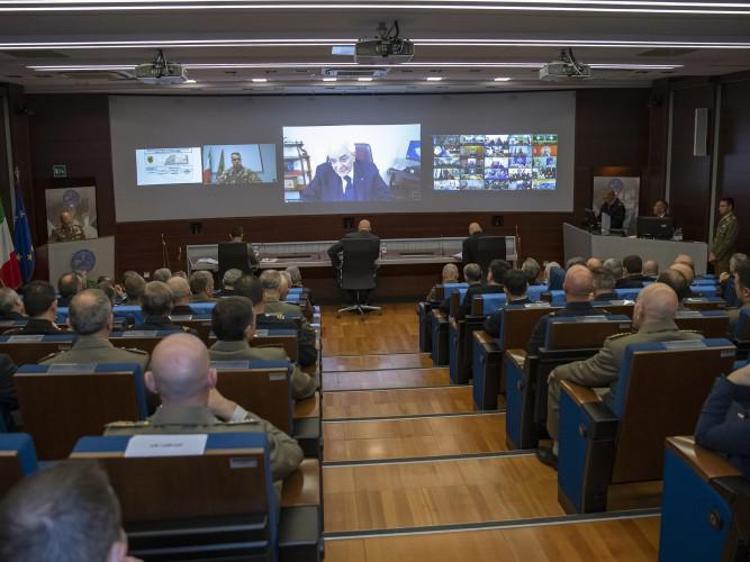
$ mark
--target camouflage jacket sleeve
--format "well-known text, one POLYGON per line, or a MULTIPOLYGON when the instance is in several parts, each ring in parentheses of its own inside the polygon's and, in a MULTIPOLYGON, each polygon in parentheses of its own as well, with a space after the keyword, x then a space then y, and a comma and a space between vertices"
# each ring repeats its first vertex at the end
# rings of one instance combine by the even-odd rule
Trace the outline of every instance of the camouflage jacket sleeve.
POLYGON ((318 387, 318 384, 316 378, 301 370, 298 365, 293 365, 292 368, 291 380, 292 390, 292 397, 296 400, 305 399, 313 396, 318 387))
POLYGON ((615 355, 613 352, 611 339, 607 339, 600 351, 588 359, 571 363, 557 367, 554 372, 555 377, 559 380, 567 380, 588 387, 603 387, 608 386, 617 380, 619 367, 615 355))
POLYGON ((731 217, 730 220, 722 221, 719 225, 715 234, 713 244, 711 250, 718 259, 727 258, 734 250, 735 243, 738 235, 738 223, 736 217, 731 217))
POLYGON ((250 414, 258 419, 266 432, 268 439, 271 470, 274 481, 283 480, 290 474, 295 471, 303 459, 303 452, 297 441, 267 421, 259 418, 250 414))

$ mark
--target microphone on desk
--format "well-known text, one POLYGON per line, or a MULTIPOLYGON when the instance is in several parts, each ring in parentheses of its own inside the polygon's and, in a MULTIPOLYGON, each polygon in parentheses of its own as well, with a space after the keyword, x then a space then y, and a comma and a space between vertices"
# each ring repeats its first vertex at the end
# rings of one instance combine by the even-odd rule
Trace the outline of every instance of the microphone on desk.
POLYGON ((167 245, 164 233, 161 233, 162 253, 162 266, 168 268, 170 267, 168 254, 167 245))

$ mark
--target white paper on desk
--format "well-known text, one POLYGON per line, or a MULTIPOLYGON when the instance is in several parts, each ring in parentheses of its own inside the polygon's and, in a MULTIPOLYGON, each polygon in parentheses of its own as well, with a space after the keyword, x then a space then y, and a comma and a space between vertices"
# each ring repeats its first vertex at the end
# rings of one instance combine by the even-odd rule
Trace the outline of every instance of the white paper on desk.
POLYGON ((194 434, 192 435, 139 435, 131 437, 124 454, 125 458, 159 457, 174 456, 199 456, 205 453, 208 434, 194 434))
POLYGON ((262 258, 261 261, 263 263, 274 263, 278 261, 278 258, 262 258))
POLYGON ((452 257, 460 261, 463 259, 462 252, 455 253, 452 257))

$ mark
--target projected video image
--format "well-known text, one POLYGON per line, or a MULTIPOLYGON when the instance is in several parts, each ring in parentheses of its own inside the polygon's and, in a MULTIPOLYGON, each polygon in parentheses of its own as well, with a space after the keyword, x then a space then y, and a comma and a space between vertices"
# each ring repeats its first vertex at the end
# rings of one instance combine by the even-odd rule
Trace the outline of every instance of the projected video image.
POLYGON ((517 134, 473 135, 447 135, 433 136, 433 188, 439 191, 480 190, 516 191, 523 190, 556 190, 558 134, 517 134))
POLYGON ((201 183, 201 151, 199 147, 185 147, 183 148, 164 148, 142 149, 136 150, 136 164, 137 186, 144 186, 201 183))
POLYGON ((398 125, 355 125, 296 127, 284 127, 284 193, 286 202, 311 201, 335 202, 340 201, 358 201, 415 200, 420 199, 421 147, 420 124, 398 125))
POLYGON ((222 185, 248 185, 256 183, 272 183, 277 181, 277 176, 275 158, 275 146, 271 144, 248 144, 246 145, 207 145, 203 147, 203 184, 222 185))

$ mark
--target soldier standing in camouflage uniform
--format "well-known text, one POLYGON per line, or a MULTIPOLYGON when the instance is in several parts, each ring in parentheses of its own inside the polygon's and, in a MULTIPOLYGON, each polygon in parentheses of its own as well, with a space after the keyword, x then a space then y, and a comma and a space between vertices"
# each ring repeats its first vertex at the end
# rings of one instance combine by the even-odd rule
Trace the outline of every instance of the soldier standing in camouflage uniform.
POLYGON ((246 168, 242 164, 242 158, 239 152, 233 152, 231 155, 232 166, 220 174, 217 179, 217 184, 243 184, 260 183, 261 181, 256 173, 246 168))
MULTIPOLYGON (((547 429, 556 446, 558 438, 559 426, 560 381, 565 380, 591 388, 609 387, 608 400, 614 399, 614 390, 617 384, 619 371, 624 359, 626 347, 631 344, 683 340, 703 339, 698 332, 680 330, 674 321, 678 306, 677 294, 667 284, 655 283, 642 290, 638 297, 633 313, 632 326, 639 331, 635 333, 624 333, 611 336, 605 340, 602 349, 595 355, 587 360, 574 362, 555 368, 549 376, 547 418, 547 429)), ((556 465, 557 451, 552 448, 539 448, 537 456, 544 464, 556 465)))
POLYGON ((60 226, 52 231, 49 241, 54 242, 72 241, 79 240, 84 240, 86 237, 82 227, 74 223, 74 218, 72 212, 65 210, 60 215, 60 226))
POLYGON ((735 252, 735 244, 739 231, 739 226, 736 215, 734 213, 734 200, 730 197, 723 197, 719 203, 719 214, 721 218, 717 226, 708 260, 709 262, 714 264, 714 268, 716 276, 729 271, 729 262, 731 257, 735 252))

